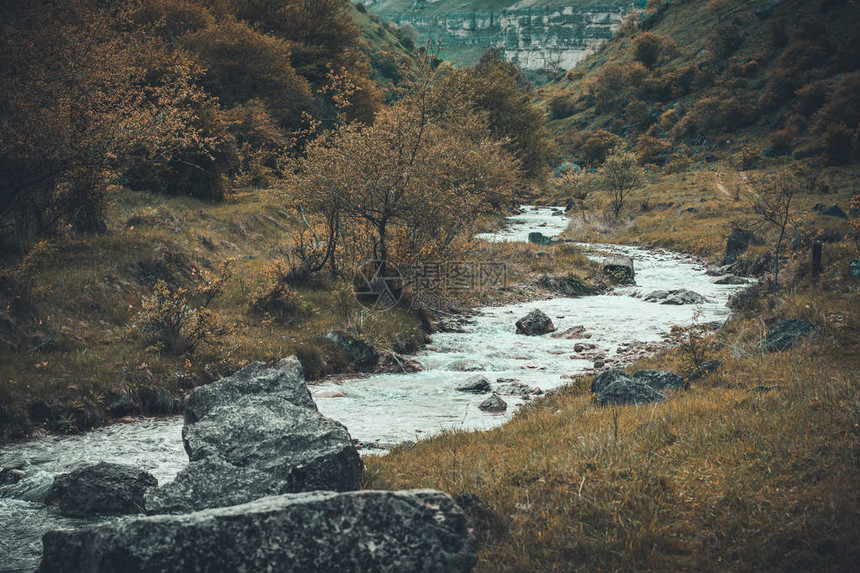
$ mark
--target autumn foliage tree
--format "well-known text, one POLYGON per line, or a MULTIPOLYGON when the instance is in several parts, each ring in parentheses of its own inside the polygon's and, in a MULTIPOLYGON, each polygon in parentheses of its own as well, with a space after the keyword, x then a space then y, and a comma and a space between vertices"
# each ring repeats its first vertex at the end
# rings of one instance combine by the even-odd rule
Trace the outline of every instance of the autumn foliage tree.
POLYGON ((609 155, 599 171, 599 175, 603 189, 609 194, 611 207, 615 218, 617 218, 627 197, 638 189, 642 181, 642 172, 633 153, 620 148, 609 155))
POLYGON ((380 112, 374 124, 369 126, 353 123, 336 128, 309 145, 305 158, 299 161, 297 181, 303 211, 316 216, 319 233, 327 247, 315 270, 320 270, 329 258, 337 256, 338 248, 352 250, 363 246, 348 243, 365 239, 365 256, 400 265, 425 257, 435 260, 445 257, 448 250, 463 235, 468 223, 479 211, 497 209, 508 202, 518 178, 517 163, 503 148, 503 142, 492 138, 483 116, 474 111, 468 101, 446 90, 434 88, 427 75, 417 82, 409 96, 380 112))
POLYGON ((165 53, 147 30, 135 25, 125 4, 85 0, 14 0, 0 4, 0 112, 0 230, 5 247, 20 246, 65 226, 82 231, 104 231, 105 190, 112 177, 118 173, 130 149, 144 150, 148 157, 155 159, 168 157, 176 147, 192 141, 205 145, 193 123, 195 104, 205 98, 193 82, 196 72, 194 64, 179 54, 165 53), (161 72, 151 76, 153 68, 161 72))

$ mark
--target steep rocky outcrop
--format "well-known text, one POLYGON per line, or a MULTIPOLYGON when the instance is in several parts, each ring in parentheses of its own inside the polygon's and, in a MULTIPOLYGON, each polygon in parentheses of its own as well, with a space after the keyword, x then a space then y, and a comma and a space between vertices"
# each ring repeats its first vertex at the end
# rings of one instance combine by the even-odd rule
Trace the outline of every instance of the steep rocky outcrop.
POLYGON ((344 572, 469 572, 477 561, 474 535, 466 516, 448 495, 433 490, 412 490, 400 492, 367 491, 348 493, 318 492, 267 497, 247 504, 198 512, 186 515, 147 517, 74 530, 51 531, 44 536, 44 556, 39 572, 86 573, 221 571, 277 571, 281 573, 344 572))

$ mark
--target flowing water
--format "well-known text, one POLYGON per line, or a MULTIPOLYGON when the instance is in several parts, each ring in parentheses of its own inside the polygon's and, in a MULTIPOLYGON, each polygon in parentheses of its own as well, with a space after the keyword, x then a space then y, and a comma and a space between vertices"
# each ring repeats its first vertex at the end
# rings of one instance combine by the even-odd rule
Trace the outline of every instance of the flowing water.
MULTIPOLYGON (((427 436, 445 429, 488 429, 507 421, 524 399, 503 395, 509 410, 499 414, 486 413, 477 407, 486 396, 466 394, 454 389, 466 379, 479 373, 487 377, 496 389, 500 379, 514 379, 545 391, 562 384, 572 375, 590 371, 596 358, 612 359, 631 344, 658 344, 673 325, 726 320, 729 312, 724 302, 739 287, 715 285, 695 258, 667 252, 606 245, 586 245, 597 259, 608 253, 634 257, 636 286, 616 289, 607 295, 572 298, 560 298, 483 309, 462 332, 437 333, 428 347, 414 357, 424 366, 424 371, 411 374, 385 374, 347 380, 325 381, 310 387, 321 413, 345 423, 352 436, 362 441, 368 450, 427 436), (536 307, 550 316, 559 333, 576 326, 584 326, 584 332, 573 339, 515 334, 515 322, 536 307), (706 296, 708 302, 697 306, 672 306, 646 302, 637 296, 651 291, 685 288, 706 296), (576 343, 595 345, 587 352, 574 352, 576 343)), ((26 476, 16 485, 0 486, 0 571, 35 568, 41 555, 41 535, 49 529, 74 527, 86 521, 62 518, 40 502, 55 475, 91 463, 105 461, 129 464, 151 472, 162 484, 171 480, 188 461, 181 442, 181 416, 119 424, 74 436, 45 436, 18 443, 0 445, 0 468, 20 467, 26 476)), ((551 237, 563 232, 568 220, 557 209, 527 207, 511 220, 511 225, 497 233, 480 236, 487 241, 525 241, 532 230, 551 237)))

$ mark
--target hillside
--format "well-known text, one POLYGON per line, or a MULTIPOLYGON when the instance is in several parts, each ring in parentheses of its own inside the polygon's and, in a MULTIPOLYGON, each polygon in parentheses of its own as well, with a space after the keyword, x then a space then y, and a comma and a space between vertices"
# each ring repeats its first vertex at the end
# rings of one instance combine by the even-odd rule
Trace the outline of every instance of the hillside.
MULTIPOLYGON (((856 181, 858 105, 860 98, 856 27, 860 12, 852 2, 789 2, 763 3, 725 2, 656 3, 637 20, 630 20, 618 36, 560 79, 540 89, 550 116, 549 125, 565 162, 597 170, 611 151, 628 148, 646 171, 646 186, 638 192, 623 224, 581 231, 589 235, 616 232, 621 240, 637 239, 720 257, 724 239, 733 226, 750 225, 749 193, 763 177, 785 164, 797 168, 811 192, 796 195, 794 207, 807 219, 807 238, 817 233, 835 242, 849 229, 846 221, 817 216, 812 210, 818 203, 837 204, 847 213, 856 181)), ((597 191, 595 178, 582 175, 583 192, 597 191)), ((598 205, 602 194, 595 192, 589 198, 598 205)))
POLYGON ((440 57, 462 65, 473 65, 487 48, 500 47, 506 59, 517 63, 530 73, 554 74, 570 68, 589 51, 611 36, 613 31, 618 27, 624 14, 634 6, 634 2, 613 0, 603 2, 585 1, 489 1, 464 3, 451 1, 429 2, 413 2, 388 0, 367 5, 368 9, 385 19, 415 31, 420 42, 441 42, 445 47, 440 57))

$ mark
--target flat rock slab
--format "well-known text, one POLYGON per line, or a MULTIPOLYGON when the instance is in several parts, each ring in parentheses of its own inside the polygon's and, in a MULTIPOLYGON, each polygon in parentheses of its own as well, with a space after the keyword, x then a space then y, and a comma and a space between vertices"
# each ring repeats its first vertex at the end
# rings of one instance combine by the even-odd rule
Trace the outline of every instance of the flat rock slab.
POLYGON ((675 305, 700 304, 706 302, 706 298, 696 292, 685 289, 667 290, 660 290, 654 291, 646 295, 643 300, 651 302, 656 302, 660 304, 675 305))
POLYGON ((149 572, 170 573, 235 571, 293 573, 428 572, 451 573, 471 571, 477 560, 475 538, 466 516, 448 495, 433 490, 413 490, 400 492, 367 491, 348 493, 318 492, 267 497, 247 504, 176 516, 147 517, 74 530, 50 531, 43 537, 44 554, 39 573, 138 573, 149 572))

